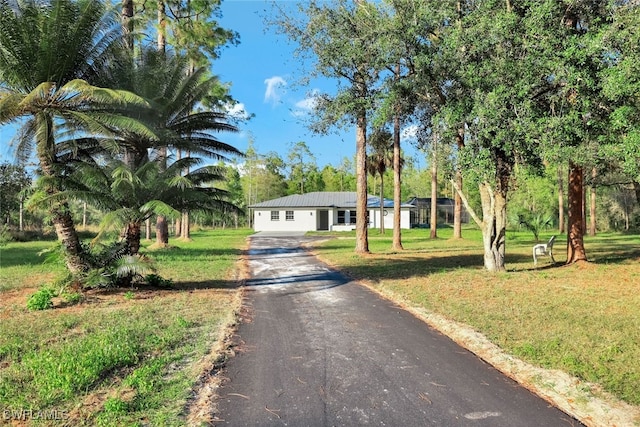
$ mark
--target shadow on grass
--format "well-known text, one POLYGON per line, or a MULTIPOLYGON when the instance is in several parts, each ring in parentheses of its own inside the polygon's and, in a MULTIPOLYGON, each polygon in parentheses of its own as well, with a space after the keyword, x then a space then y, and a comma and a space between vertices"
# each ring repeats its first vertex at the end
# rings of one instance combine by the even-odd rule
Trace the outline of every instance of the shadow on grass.
MULTIPOLYGON (((35 250, 30 246, 13 246, 11 247, 6 247, 0 248, 0 268, 4 268, 18 266, 37 266, 42 265, 45 261, 45 256, 38 255, 38 252, 49 247, 45 246, 35 250)), ((47 242, 50 247, 51 243, 47 242)))
POLYGON ((174 261, 178 261, 187 260, 191 261, 195 259, 201 258, 203 259, 211 257, 235 257, 243 254, 242 249, 228 248, 191 248, 169 247, 171 248, 148 250, 144 250, 144 254, 154 259, 170 259, 174 261))
POLYGON ((242 283, 238 281, 228 280, 209 280, 205 281, 193 281, 175 282, 169 286, 154 286, 142 284, 135 284, 131 286, 92 289, 87 292, 89 297, 102 295, 106 296, 113 295, 125 294, 129 292, 133 292, 136 299, 148 299, 158 295, 203 290, 230 290, 237 289, 242 283))
MULTIPOLYGON (((416 248, 394 253, 375 253, 370 257, 362 257, 352 265, 344 265, 339 267, 354 277, 374 281, 415 278, 462 269, 484 270, 484 264, 482 248, 465 246, 459 247, 445 247, 441 245, 435 245, 431 247, 416 248)), ((637 236, 621 236, 609 237, 605 236, 599 239, 585 242, 588 260, 595 264, 620 264, 640 258, 640 245, 637 236)), ((547 256, 539 257, 538 264, 534 266, 532 254, 528 250, 535 242, 530 242, 518 242, 517 246, 528 251, 510 252, 507 247, 506 261, 507 272, 515 274, 534 271, 555 269, 566 265, 563 259, 567 248, 561 244, 555 247, 555 263, 547 256)), ((345 251, 344 242, 325 242, 319 250, 320 254, 324 251, 333 252, 345 251)))
POLYGON ((357 265, 341 267, 341 269, 350 275, 358 278, 376 282, 381 280, 406 279, 414 277, 424 277, 461 268, 478 269, 483 269, 483 255, 462 254, 453 256, 433 256, 428 258, 416 257, 404 257, 392 259, 371 257, 363 258, 357 265))

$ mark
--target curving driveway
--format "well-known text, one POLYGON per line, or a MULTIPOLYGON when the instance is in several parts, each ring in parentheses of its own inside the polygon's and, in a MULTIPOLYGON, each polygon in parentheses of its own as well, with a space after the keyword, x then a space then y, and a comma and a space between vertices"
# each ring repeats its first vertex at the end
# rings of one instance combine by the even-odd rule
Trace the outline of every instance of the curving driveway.
POLYGON ((249 254, 251 277, 247 284, 246 303, 249 315, 236 332, 238 354, 227 363, 224 374, 226 378, 218 393, 216 425, 225 426, 489 426, 581 426, 581 423, 542 400, 407 312, 321 263, 301 246, 307 238, 295 232, 286 235, 260 234, 252 236, 249 254))

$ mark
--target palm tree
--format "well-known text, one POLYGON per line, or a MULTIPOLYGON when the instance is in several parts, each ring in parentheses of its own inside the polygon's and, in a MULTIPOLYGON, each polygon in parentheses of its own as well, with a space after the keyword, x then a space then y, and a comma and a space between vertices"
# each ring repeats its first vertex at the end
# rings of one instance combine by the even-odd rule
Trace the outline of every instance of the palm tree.
POLYGON ((46 192, 50 197, 49 209, 56 232, 65 250, 67 267, 73 274, 88 268, 67 202, 58 197, 61 174, 63 166, 55 139, 56 131, 62 124, 78 132, 103 133, 126 124, 126 120, 113 114, 110 106, 115 103, 137 102, 137 97, 124 92, 98 88, 90 84, 103 71, 110 60, 113 46, 121 39, 117 17, 109 13, 101 0, 53 0, 49 3, 33 0, 8 1, 0 0, 0 125, 16 121, 21 124, 20 137, 17 153, 25 159, 35 149, 41 172, 47 183, 46 192))
POLYGON ((380 175, 380 233, 385 234, 384 223, 384 176, 388 167, 393 165, 392 138, 391 133, 383 129, 373 132, 369 140, 369 144, 373 151, 368 157, 367 162, 367 168, 369 173, 373 176, 380 175))
MULTIPOLYGON (((148 100, 149 107, 128 111, 155 133, 153 138, 133 132, 121 132, 116 147, 120 150, 118 154, 123 164, 119 168, 126 167, 129 175, 135 177, 140 173, 138 179, 142 181, 150 179, 163 186, 151 195, 143 196, 134 194, 129 198, 120 199, 120 208, 129 207, 126 202, 135 203, 134 210, 119 210, 118 215, 130 216, 125 234, 139 241, 129 247, 135 252, 139 246, 140 218, 147 218, 152 214, 174 216, 181 210, 198 209, 232 209, 232 205, 223 203, 224 191, 211 187, 204 187, 206 183, 223 180, 223 174, 213 166, 201 167, 182 176, 182 171, 190 171, 192 166, 199 166, 205 158, 217 161, 228 160, 228 155, 243 155, 236 148, 219 140, 215 134, 222 131, 233 132, 238 128, 228 123, 226 113, 204 108, 203 101, 214 95, 219 86, 217 79, 207 75, 206 69, 200 68, 188 74, 189 62, 181 56, 172 56, 149 49, 143 51, 138 61, 119 61, 123 66, 113 72, 109 85, 120 85, 121 89, 130 90, 148 100), (166 172, 156 171, 157 177, 152 178, 143 174, 166 161, 163 148, 170 148, 190 154, 169 164, 166 172), (210 200, 201 199, 203 194, 207 194, 210 200)), ((114 155, 104 148, 108 145, 84 140, 81 145, 95 156, 109 157, 114 155)), ((142 185, 152 185, 143 181, 142 185)))
POLYGON ((217 210, 238 210, 231 203, 226 202, 227 192, 210 184, 224 180, 224 168, 212 166, 200 167, 185 175, 180 173, 186 166, 190 169, 199 164, 203 160, 191 157, 177 160, 164 169, 161 157, 157 156, 152 158, 148 157, 134 169, 121 160, 113 159, 105 165, 87 161, 78 163, 65 180, 66 197, 86 201, 106 212, 101 222, 98 238, 106 231, 111 229, 124 230, 123 236, 127 255, 137 255, 140 248, 141 227, 147 219, 156 214, 176 217, 183 209, 208 211, 217 210))

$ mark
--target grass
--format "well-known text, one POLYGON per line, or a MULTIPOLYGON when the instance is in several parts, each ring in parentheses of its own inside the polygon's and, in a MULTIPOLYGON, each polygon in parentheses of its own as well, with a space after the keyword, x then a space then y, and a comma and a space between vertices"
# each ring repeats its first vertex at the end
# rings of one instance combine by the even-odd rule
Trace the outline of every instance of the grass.
POLYGON ((172 249, 149 253, 155 261, 160 276, 173 281, 172 289, 129 289, 87 292, 79 305, 70 305, 57 298, 53 309, 33 312, 26 309, 26 300, 41 284, 52 281, 64 271, 60 266, 42 265, 37 252, 50 246, 51 242, 12 243, 2 248, 0 255, 0 320, 2 327, 0 338, 0 411, 38 411, 57 414, 73 425, 149 425, 178 426, 186 423, 189 401, 208 361, 216 356, 211 352, 220 342, 227 327, 234 322, 240 301, 235 267, 249 230, 221 230, 193 233, 193 242, 171 241, 172 249))
MULTIPOLYGON (((486 273, 483 268, 481 237, 479 231, 470 229, 463 232, 464 240, 452 240, 450 229, 441 229, 437 240, 429 240, 429 230, 403 230, 403 252, 391 252, 391 230, 381 237, 376 230, 369 230, 370 256, 354 256, 354 237, 345 235, 324 242, 316 249, 322 258, 356 278, 364 280, 391 299, 434 312, 471 326, 507 352, 535 365, 561 370, 588 381, 600 384, 604 389, 632 405, 640 405, 640 246, 640 236, 610 233, 584 238, 589 262, 566 266, 566 238, 560 235, 554 247, 557 264, 553 265, 547 256, 539 258, 538 268, 534 268, 531 252, 534 241, 531 233, 509 232, 507 236, 507 272, 495 274, 486 273)), ((540 235, 541 242, 549 239, 551 233, 540 235)))
MULTIPOLYGON (((43 264, 38 252, 49 247, 53 242, 12 243, 0 249, 0 410, 49 411, 69 420, 72 425, 134 426, 139 425, 184 426, 192 393, 226 326, 233 323, 240 301, 232 272, 249 230, 221 230, 194 233, 192 242, 172 241, 173 249, 149 252, 156 262, 159 275, 174 282, 171 289, 124 289, 108 292, 89 291, 78 305, 69 305, 57 297, 52 310, 30 311, 26 308, 27 299, 41 284, 54 281, 64 270, 59 265, 43 264)), ((403 230, 404 252, 391 252, 391 230, 381 237, 376 230, 369 231, 371 256, 354 255, 354 233, 339 233, 316 248, 321 257, 354 277, 361 279, 396 301, 435 312, 473 327, 507 352, 535 365, 561 370, 603 386, 608 391, 631 404, 640 406, 640 285, 640 236, 608 233, 586 238, 586 250, 591 263, 563 266, 565 239, 560 235, 555 245, 557 265, 544 256, 534 269, 530 250, 534 242, 531 233, 507 233, 507 272, 492 275, 483 270, 481 235, 476 229, 464 230, 464 240, 452 240, 450 229, 441 229, 437 240, 428 239, 428 230, 403 230)), ((547 232, 540 237, 543 242, 552 234, 547 232)))

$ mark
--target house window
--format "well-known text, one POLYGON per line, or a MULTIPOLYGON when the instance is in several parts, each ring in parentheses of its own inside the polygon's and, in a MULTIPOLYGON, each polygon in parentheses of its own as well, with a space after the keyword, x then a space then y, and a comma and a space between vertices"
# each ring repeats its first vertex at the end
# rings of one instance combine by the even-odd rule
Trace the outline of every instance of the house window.
POLYGON ((271 211, 271 221, 279 221, 279 211, 271 211))
POLYGON ((339 210, 338 213, 338 224, 356 224, 356 211, 354 210, 349 211, 343 210, 339 210))
POLYGON ((294 219, 294 211, 286 211, 286 220, 289 221, 293 221, 294 219))

